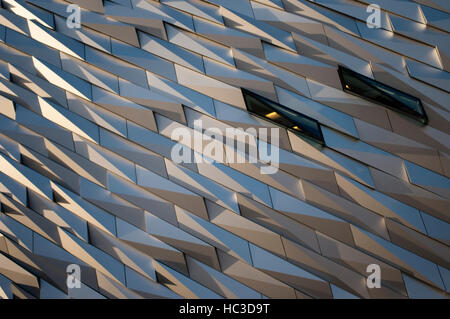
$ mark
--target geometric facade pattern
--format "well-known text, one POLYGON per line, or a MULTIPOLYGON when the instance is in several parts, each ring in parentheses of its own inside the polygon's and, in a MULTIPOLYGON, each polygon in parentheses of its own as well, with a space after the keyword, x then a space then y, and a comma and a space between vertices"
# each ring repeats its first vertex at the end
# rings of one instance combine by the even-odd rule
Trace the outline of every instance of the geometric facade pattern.
POLYGON ((450 286, 450 2, 441 0, 75 0, 0 0, 0 298, 449 298, 450 286), (177 141, 171 135, 178 127, 193 131, 194 121, 202 120, 205 127, 270 128, 278 126, 247 111, 242 88, 255 93, 319 122, 325 145, 317 146, 290 130, 280 127, 278 172, 269 176, 260 173, 261 160, 254 163, 175 163, 170 153, 177 141), (341 66, 420 99, 429 121, 425 126, 392 109, 349 93, 342 86, 337 69, 341 66), (368 28, 366 7, 373 2, 381 7, 381 28, 368 28), (81 6, 81 28, 69 28, 66 22, 70 3, 81 6), (67 288, 67 266, 76 264, 81 268, 80 288, 67 288), (380 266, 381 288, 369 288, 366 283, 370 263, 380 266))

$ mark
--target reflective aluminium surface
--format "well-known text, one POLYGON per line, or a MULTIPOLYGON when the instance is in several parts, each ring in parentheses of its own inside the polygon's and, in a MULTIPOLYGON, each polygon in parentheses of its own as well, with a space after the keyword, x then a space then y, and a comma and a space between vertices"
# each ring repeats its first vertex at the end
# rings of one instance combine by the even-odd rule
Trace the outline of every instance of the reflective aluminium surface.
POLYGON ((0 298, 393 298, 449 298, 450 287, 450 45, 450 1, 437 0, 0 0, 0 298), (230 128, 270 133, 256 136, 258 153, 251 146, 242 153, 218 138, 230 128))

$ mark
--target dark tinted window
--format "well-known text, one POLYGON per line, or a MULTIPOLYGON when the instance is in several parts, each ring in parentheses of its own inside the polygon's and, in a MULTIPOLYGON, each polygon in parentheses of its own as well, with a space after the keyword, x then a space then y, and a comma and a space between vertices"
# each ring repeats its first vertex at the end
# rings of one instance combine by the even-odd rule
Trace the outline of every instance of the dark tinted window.
POLYGON ((386 85, 370 78, 348 69, 341 66, 339 68, 339 74, 344 91, 352 93, 376 103, 379 103, 401 112, 419 121, 424 124, 428 123, 428 119, 421 103, 420 99, 386 85))
POLYGON ((319 123, 315 120, 307 116, 292 110, 266 98, 244 89, 242 89, 246 105, 249 112, 269 120, 294 132, 312 139, 320 144, 324 144, 324 141, 319 123))

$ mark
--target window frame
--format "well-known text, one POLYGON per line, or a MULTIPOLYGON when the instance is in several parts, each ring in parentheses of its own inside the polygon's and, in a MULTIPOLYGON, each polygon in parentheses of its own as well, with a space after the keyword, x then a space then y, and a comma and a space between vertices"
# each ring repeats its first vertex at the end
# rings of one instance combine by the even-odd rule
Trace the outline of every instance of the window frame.
MULTIPOLYGON (((325 140, 323 135, 321 126, 320 122, 315 119, 311 117, 294 110, 279 103, 271 100, 265 97, 247 89, 241 88, 247 112, 252 115, 265 120, 277 126, 285 129, 292 132, 298 136, 302 137, 319 144, 322 146, 325 146, 325 140), (279 123, 267 117, 254 112, 255 111, 250 110, 246 97, 246 94, 250 96, 265 104, 269 109, 273 109, 274 112, 278 111, 269 106, 271 102, 281 109, 294 114, 298 116, 302 117, 313 122, 317 125, 318 130, 319 140, 314 134, 308 134, 308 131, 301 132, 296 130, 292 128, 279 123)), ((297 125, 304 127, 305 126, 288 117, 282 116, 284 118, 292 122, 297 125)))
POLYGON ((357 96, 363 99, 371 102, 375 104, 381 105, 401 114, 405 115, 424 125, 427 125, 429 120, 422 103, 420 99, 412 95, 405 92, 399 90, 381 82, 366 76, 341 65, 338 65, 338 72, 341 84, 343 91, 352 95, 357 96), (350 89, 346 88, 346 83, 343 72, 351 73, 350 75, 365 83, 365 84, 389 99, 394 100, 396 105, 394 106, 372 98, 359 94, 355 92, 350 89), (383 92, 379 89, 373 86, 370 81, 376 82, 383 86, 384 86, 395 92, 399 92, 399 95, 403 95, 417 100, 419 106, 423 114, 416 112, 394 97, 383 92), (363 80, 368 79, 368 82, 363 80))

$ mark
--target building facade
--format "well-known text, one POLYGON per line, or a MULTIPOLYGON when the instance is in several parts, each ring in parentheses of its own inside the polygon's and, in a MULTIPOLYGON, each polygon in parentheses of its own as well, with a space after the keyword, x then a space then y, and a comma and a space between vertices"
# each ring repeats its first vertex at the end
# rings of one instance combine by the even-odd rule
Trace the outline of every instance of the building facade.
POLYGON ((449 298, 450 287, 450 39, 450 1, 439 0, 0 0, 0 298, 375 298, 449 298))

